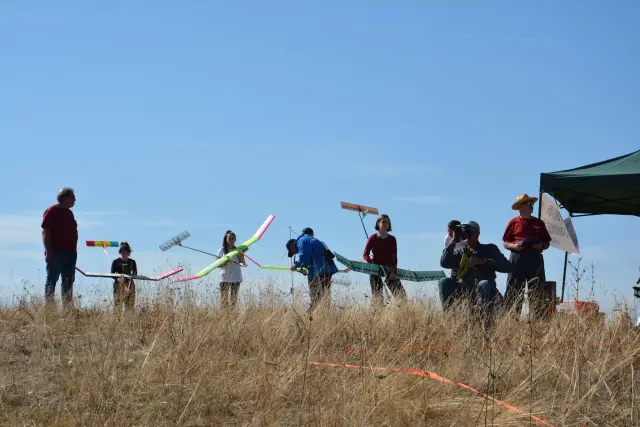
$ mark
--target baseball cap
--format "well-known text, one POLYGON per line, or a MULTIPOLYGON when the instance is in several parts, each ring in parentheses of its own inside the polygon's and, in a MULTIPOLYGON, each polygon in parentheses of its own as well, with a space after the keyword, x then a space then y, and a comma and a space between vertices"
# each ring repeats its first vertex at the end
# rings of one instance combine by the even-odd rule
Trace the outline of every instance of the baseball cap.
POLYGON ((290 258, 295 254, 291 252, 290 245, 295 243, 295 239, 289 239, 286 244, 286 246, 288 253, 288 257, 290 258))
POLYGON ((312 229, 310 227, 306 227, 302 230, 302 234, 306 235, 310 235, 314 233, 312 229))
POLYGON ((476 229, 476 230, 480 231, 480 227, 478 223, 474 221, 468 221, 462 224, 463 229, 464 228, 468 228, 467 227, 476 229))

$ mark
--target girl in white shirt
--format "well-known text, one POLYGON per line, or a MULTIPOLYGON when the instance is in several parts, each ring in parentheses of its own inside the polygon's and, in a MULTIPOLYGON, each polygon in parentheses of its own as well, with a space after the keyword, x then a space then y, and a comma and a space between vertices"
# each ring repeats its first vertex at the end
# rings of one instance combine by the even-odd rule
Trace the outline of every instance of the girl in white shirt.
MULTIPOLYGON (((220 280, 221 304, 224 310, 229 307, 229 292, 231 295, 231 305, 233 309, 237 304, 237 302, 240 284, 242 280, 241 265, 245 267, 247 266, 243 253, 241 253, 233 256, 230 261, 223 263, 220 267, 220 280)), ((222 246, 218 252, 217 256, 222 257, 227 254, 235 248, 236 236, 231 230, 227 230, 223 239, 222 246)))

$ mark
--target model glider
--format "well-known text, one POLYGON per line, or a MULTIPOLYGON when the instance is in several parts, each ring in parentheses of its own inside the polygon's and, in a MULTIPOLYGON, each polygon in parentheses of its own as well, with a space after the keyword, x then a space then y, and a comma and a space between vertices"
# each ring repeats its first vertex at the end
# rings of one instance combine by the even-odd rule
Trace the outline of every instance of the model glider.
MULTIPOLYGON (((261 266, 261 268, 266 270, 285 271, 291 271, 290 267, 270 266, 261 266)), ((308 274, 308 270, 305 268, 299 268, 295 270, 305 276, 308 274)))
MULTIPOLYGON (((266 270, 285 271, 291 271, 290 267, 272 266, 262 266, 261 268, 266 270)), ((308 270, 305 267, 296 269, 296 271, 306 276, 308 274, 308 270)), ((337 274, 338 273, 346 273, 350 270, 348 269, 344 269, 346 270, 338 270, 337 274)))
MULTIPOLYGON (((383 266, 376 264, 349 260, 335 252, 337 261, 354 271, 372 275, 388 277, 388 267, 383 266)), ((440 270, 432 271, 414 271, 402 269, 396 269, 396 276, 398 279, 417 282, 432 281, 438 280, 443 277, 445 277, 445 272, 440 270)))
POLYGON ((346 210, 350 210, 355 211, 359 213, 359 218, 366 236, 369 237, 364 224, 364 217, 368 214, 380 214, 377 208, 359 205, 342 201, 340 203, 342 208, 346 210))
MULTIPOLYGON (((218 255, 184 245, 181 243, 187 238, 191 235, 186 231, 184 231, 181 233, 159 246, 163 252, 169 249, 174 246, 178 246, 194 251, 209 255, 218 259, 222 258, 218 256, 218 255)), ((244 256, 255 264, 259 267, 261 267, 261 265, 250 257, 244 253, 244 256)), ((243 265, 233 260, 229 260, 231 262, 243 265)))
POLYGON ((187 281, 201 278, 207 275, 212 271, 227 262, 232 260, 232 257, 240 253, 246 252, 250 246, 259 240, 275 218, 276 216, 270 215, 256 232, 253 237, 238 246, 233 250, 218 259, 207 267, 202 270, 195 275, 179 279, 174 279, 172 283, 187 281))
POLYGON ((119 247, 119 242, 117 241, 112 241, 105 240, 101 241, 86 241, 86 246, 91 247, 93 247, 102 248, 105 254, 110 261, 112 259, 111 258, 107 250, 108 247, 119 247))
POLYGON ((374 214, 376 215, 380 213, 377 208, 359 205, 351 203, 340 201, 342 209, 357 211, 363 219, 367 214, 374 214))
POLYGON ((174 269, 155 277, 151 277, 142 275, 132 275, 113 273, 99 273, 85 272, 77 266, 74 268, 83 275, 87 277, 100 277, 117 279, 118 278, 124 278, 143 281, 159 281, 183 271, 183 268, 181 267, 174 269))
POLYGON ((467 246, 466 246, 463 252, 459 266, 455 276, 460 279, 465 276, 471 266, 469 261, 475 257, 476 253, 474 250, 467 246))
POLYGON ((111 247, 119 247, 119 242, 117 241, 86 241, 86 246, 91 247, 104 247, 102 248, 111 247))

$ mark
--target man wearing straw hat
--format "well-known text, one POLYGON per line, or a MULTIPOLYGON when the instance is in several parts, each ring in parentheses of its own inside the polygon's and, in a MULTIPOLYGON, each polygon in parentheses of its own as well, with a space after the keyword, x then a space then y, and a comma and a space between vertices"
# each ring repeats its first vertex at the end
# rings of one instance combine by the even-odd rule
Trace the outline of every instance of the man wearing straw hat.
POLYGON ((512 270, 508 275, 505 299, 505 308, 509 310, 515 306, 517 316, 521 311, 526 281, 529 285, 530 305, 533 314, 539 317, 543 315, 544 283, 544 262, 542 252, 549 248, 551 239, 544 222, 540 219, 533 216, 533 206, 538 199, 525 193, 517 197, 511 209, 519 211, 519 215, 510 220, 506 227, 503 237, 503 247, 511 252, 510 259, 512 270))

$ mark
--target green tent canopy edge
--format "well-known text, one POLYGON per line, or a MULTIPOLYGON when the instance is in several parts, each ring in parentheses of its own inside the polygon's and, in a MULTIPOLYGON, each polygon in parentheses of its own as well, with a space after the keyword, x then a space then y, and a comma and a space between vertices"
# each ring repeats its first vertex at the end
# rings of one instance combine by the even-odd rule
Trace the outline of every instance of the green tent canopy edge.
POLYGON ((606 214, 640 216, 640 150, 634 152, 599 162, 561 171, 540 174, 540 193, 546 193, 552 196, 573 216, 599 215, 606 214))

